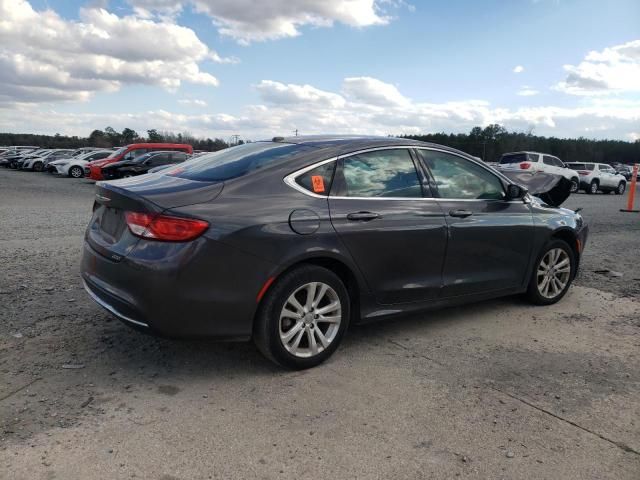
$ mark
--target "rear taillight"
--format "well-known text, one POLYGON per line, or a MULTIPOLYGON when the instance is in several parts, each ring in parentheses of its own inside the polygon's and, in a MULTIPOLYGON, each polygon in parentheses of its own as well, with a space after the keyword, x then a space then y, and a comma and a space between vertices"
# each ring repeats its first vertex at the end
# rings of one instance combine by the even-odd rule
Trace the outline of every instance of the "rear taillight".
POLYGON ((531 167, 531 163, 525 162, 519 164, 520 169, 529 169, 531 167))
POLYGON ((590 174, 590 171, 578 170, 577 171, 579 175, 581 175, 585 176, 590 174))
POLYGON ((209 223, 202 220, 182 218, 149 213, 133 212, 125 212, 126 222, 131 232, 135 235, 142 238, 161 241, 186 241, 195 239, 203 233, 209 227, 209 223))

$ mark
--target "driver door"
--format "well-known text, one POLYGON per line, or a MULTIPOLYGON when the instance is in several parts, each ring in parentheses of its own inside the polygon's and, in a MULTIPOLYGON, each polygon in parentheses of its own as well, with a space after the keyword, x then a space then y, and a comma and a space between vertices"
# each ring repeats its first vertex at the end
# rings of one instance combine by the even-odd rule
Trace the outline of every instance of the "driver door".
POLYGON ((523 285, 532 253, 534 228, 532 213, 528 204, 521 200, 507 200, 504 182, 490 170, 482 165, 455 154, 431 149, 418 149, 419 157, 431 176, 432 190, 445 216, 448 232, 448 241, 443 270, 443 297, 453 297, 513 289, 523 285))

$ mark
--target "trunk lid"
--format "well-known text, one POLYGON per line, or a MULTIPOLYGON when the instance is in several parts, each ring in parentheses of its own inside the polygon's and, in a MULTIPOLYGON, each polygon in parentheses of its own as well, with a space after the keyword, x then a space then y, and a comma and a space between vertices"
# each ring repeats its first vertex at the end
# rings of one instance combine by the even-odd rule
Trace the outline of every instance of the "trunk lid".
POLYGON ((120 261, 130 253, 140 239, 132 234, 128 229, 125 218, 125 212, 130 211, 137 212, 160 213, 168 209, 212 201, 219 195, 223 188, 223 182, 203 182, 184 179, 157 174, 153 174, 109 182, 100 182, 96 184, 96 191, 92 217, 86 232, 86 239, 93 249, 102 255, 114 261, 120 261))

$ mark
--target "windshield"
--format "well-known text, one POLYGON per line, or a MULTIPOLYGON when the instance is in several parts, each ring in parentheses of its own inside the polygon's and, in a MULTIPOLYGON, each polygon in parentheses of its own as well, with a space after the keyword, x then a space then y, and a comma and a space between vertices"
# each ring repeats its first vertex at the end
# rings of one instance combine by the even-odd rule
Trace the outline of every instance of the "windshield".
POLYGON ((257 170, 278 162, 285 161, 310 148, 299 145, 285 144, 270 142, 255 142, 222 150, 188 161, 181 166, 169 172, 168 175, 192 180, 205 181, 223 181, 240 177, 257 170))
POLYGON ((504 154, 501 158, 500 160, 500 164, 509 164, 525 162, 528 160, 526 154, 524 153, 518 153, 514 154, 504 154))
POLYGON ((126 147, 122 147, 113 152, 107 159, 115 158, 123 153, 127 150, 127 147, 125 146, 126 147))

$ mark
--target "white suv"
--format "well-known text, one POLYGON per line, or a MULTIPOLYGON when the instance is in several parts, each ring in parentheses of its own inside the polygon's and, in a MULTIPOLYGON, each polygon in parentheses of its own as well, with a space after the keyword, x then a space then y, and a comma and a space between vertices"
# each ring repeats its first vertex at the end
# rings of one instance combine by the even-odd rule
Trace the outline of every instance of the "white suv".
POLYGON ((610 165, 585 162, 587 163, 569 163, 568 166, 576 170, 580 176, 579 188, 584 190, 589 194, 596 194, 599 190, 605 193, 615 192, 617 194, 623 194, 626 189, 626 178, 622 175, 617 173, 610 165))
POLYGON ((558 158, 551 155, 535 152, 514 152, 503 154, 497 166, 498 170, 519 170, 532 173, 541 172, 560 175, 572 182, 571 191, 573 193, 577 191, 579 187, 579 173, 568 167, 558 158))

